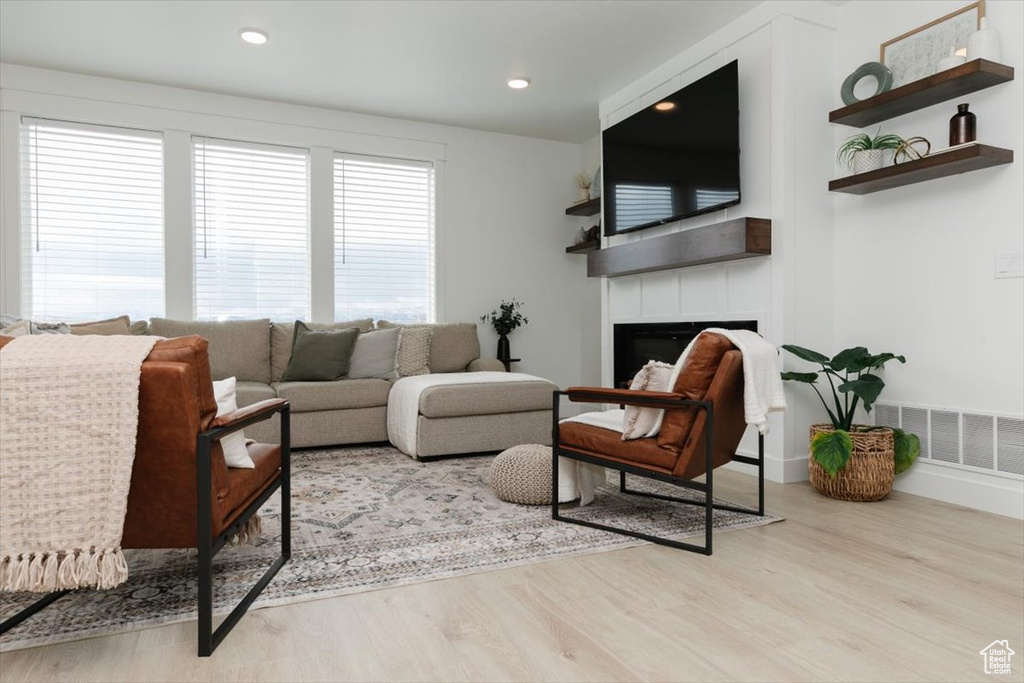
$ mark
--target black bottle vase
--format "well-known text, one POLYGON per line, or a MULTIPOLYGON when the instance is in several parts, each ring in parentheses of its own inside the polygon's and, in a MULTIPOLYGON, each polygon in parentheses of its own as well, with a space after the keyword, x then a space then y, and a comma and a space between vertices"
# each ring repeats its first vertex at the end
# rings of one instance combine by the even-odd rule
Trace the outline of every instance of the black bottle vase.
POLYGON ((511 358, 509 338, 505 335, 500 335, 497 344, 497 352, 496 356, 498 360, 507 360, 511 358))
POLYGON ((977 118, 975 114, 968 111, 969 104, 958 104, 958 113, 953 116, 950 120, 949 135, 949 145, 953 146, 975 141, 976 135, 977 118))

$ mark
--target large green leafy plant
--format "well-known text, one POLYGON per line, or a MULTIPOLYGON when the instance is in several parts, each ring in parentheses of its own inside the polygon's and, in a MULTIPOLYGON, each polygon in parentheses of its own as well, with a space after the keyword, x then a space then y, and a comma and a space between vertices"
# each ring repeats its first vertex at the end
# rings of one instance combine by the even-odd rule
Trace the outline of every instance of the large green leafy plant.
MULTIPOLYGON (((819 352, 793 345, 783 345, 782 348, 801 359, 821 366, 821 370, 813 372, 782 372, 782 380, 809 384, 818 396, 834 427, 833 432, 820 432, 811 441, 811 456, 833 477, 848 463, 853 451, 851 432, 869 430, 874 428, 854 427, 853 420, 859 405, 869 412, 886 384, 876 372, 892 361, 906 362, 905 357, 891 353, 872 354, 864 347, 855 347, 843 350, 831 358, 819 352), (816 384, 824 376, 831 390, 832 406, 827 400, 816 384)), ((895 474, 900 474, 911 466, 920 453, 920 442, 917 436, 894 427, 895 474)))

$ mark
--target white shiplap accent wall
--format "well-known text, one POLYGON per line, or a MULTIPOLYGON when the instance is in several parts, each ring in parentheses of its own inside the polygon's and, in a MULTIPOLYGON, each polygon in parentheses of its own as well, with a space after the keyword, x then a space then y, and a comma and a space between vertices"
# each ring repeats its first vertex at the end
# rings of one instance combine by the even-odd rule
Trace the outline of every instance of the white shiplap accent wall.
MULTIPOLYGON (((817 90, 800 88, 802 77, 819 75, 822 83, 831 77, 831 11, 816 4, 767 3, 601 103, 602 125, 607 127, 735 59, 739 61, 741 160, 741 205, 668 225, 603 240, 607 247, 746 216, 770 218, 773 222, 773 253, 771 257, 605 280, 602 296, 603 326, 603 374, 606 385, 612 378, 611 328, 615 323, 720 320, 757 320, 759 330, 776 345, 789 341, 828 348, 831 344, 831 321, 824 316, 798 316, 797 310, 817 306, 830 296, 830 287, 809 287, 806 282, 829 276, 814 253, 831 255, 831 203, 823 180, 831 170, 830 156, 822 164, 807 145, 831 145, 831 131, 825 115, 828 97, 817 90), (799 269, 794 254, 806 255, 799 269)), ((809 397, 790 391, 790 411, 772 417, 772 431, 766 440, 767 478, 777 481, 806 480, 807 426, 819 418, 809 397)), ((756 435, 749 429, 739 450, 756 455, 756 435)))

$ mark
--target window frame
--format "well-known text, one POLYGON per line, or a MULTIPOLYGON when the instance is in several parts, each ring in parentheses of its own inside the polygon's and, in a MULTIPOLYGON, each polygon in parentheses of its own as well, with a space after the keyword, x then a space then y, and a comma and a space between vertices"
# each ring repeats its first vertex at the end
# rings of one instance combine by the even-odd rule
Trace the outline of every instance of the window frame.
MULTIPOLYGON (((390 161, 396 166, 418 167, 429 170, 428 187, 429 234, 428 241, 430 278, 429 276, 428 312, 427 319, 414 322, 425 323, 435 323, 440 319, 441 299, 440 295, 441 267, 439 256, 440 252, 439 202, 440 170, 437 161, 389 156, 352 153, 339 150, 332 150, 331 159, 331 197, 330 230, 332 239, 331 270, 332 294, 331 309, 333 314, 332 321, 341 321, 352 318, 353 313, 343 314, 339 312, 337 287, 339 270, 337 261, 338 249, 336 242, 338 237, 337 176, 338 160, 349 160, 386 164, 390 161)), ((386 319, 391 318, 383 311, 374 310, 371 314, 376 319, 386 319)), ((400 321, 407 324, 413 321, 400 321)))
POLYGON ((245 320, 268 318, 277 323, 296 319, 314 320, 313 289, 315 280, 313 250, 315 226, 313 216, 313 149, 307 146, 295 145, 285 145, 190 133, 188 137, 189 143, 189 164, 190 196, 189 200, 191 279, 189 296, 190 320, 212 321, 219 318, 199 317, 199 235, 200 227, 198 223, 199 207, 199 185, 197 175, 198 162, 196 152, 199 142, 212 142, 243 149, 259 150, 284 153, 302 153, 305 157, 305 259, 306 275, 305 282, 305 312, 280 318, 258 312, 248 314, 245 320))
MULTIPOLYGON (((166 263, 168 247, 167 241, 166 170, 167 145, 164 131, 133 126, 102 124, 67 120, 59 118, 18 114, 16 127, 12 126, 16 140, 17 170, 15 185, 18 200, 16 228, 18 245, 10 250, 17 262, 17 315, 34 320, 56 322, 78 322, 88 319, 75 315, 44 313, 33 310, 34 286, 33 241, 38 245, 39 231, 38 218, 32 219, 32 201, 27 198, 33 179, 28 174, 32 162, 28 157, 31 153, 30 130, 36 125, 69 131, 80 131, 158 141, 159 167, 158 193, 159 197, 159 237, 155 242, 159 244, 160 278, 159 310, 152 311, 148 317, 157 317, 167 314, 168 278, 166 263)), ((90 314, 102 318, 111 315, 109 311, 90 314)), ((127 310, 119 309, 114 315, 132 314, 127 310)), ((4 238, 5 250, 12 240, 4 238)))

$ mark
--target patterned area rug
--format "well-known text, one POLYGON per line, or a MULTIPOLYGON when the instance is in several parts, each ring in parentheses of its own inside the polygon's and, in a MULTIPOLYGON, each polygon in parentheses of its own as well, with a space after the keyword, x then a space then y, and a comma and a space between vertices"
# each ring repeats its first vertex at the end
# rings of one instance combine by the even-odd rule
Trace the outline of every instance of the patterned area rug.
MULTIPOLYGON (((254 608, 306 601, 644 544, 637 539, 550 520, 550 507, 515 505, 499 501, 489 489, 487 477, 492 456, 472 457, 418 463, 389 446, 300 451, 293 454, 293 556, 254 604, 254 608)), ((162 551, 126 551, 130 574, 128 582, 111 591, 86 590, 67 596, 0 638, 0 652, 196 619, 195 551, 162 551)), ((562 506, 572 516, 675 538, 702 535, 703 508, 623 495, 610 478, 589 507, 562 506)), ((261 511, 263 536, 255 546, 226 547, 215 559, 215 609, 226 614, 260 576, 279 549, 279 500, 276 493, 261 511)), ((717 531, 770 524, 781 519, 715 511, 714 524, 717 531)), ((36 599, 36 595, 0 593, 0 618, 6 618, 36 599)), ((630 488, 684 495, 685 491, 631 476, 630 488)))

